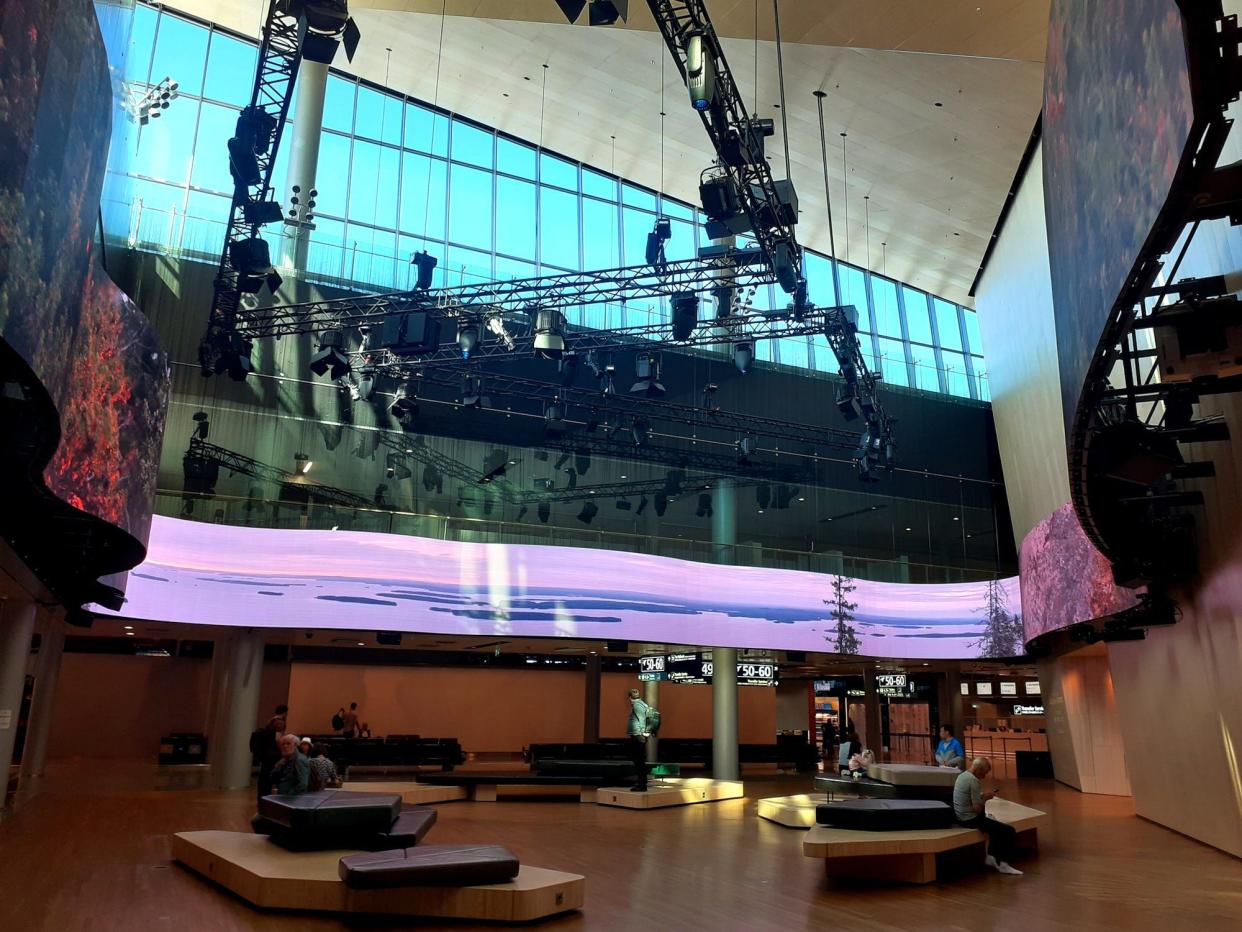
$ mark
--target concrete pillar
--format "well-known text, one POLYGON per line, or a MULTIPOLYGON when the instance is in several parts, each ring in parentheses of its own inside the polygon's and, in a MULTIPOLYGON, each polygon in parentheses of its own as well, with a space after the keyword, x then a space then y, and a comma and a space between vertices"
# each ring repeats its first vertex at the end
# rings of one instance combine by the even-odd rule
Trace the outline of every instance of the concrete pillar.
POLYGON ((964 720, 961 690, 961 675, 960 670, 953 669, 945 672, 942 677, 941 688, 942 693, 939 704, 941 724, 948 724, 952 726, 954 733, 963 744, 965 750, 964 720))
POLYGON ((734 565, 735 555, 737 535, 737 490, 733 480, 726 478, 718 480, 713 492, 712 523, 713 562, 720 565, 734 565))
MULTIPOLYGON (((659 680, 651 680, 644 683, 644 701, 653 708, 659 709, 659 680)), ((658 736, 653 734, 647 739, 646 748, 647 762, 652 763, 658 762, 658 736)))
MULTIPOLYGON (((33 602, 6 600, 0 606, 0 772, 7 782, 8 769, 13 759, 16 735, 25 685, 26 672, 36 615, 36 606, 33 602)), ((0 806, 4 795, 0 794, 0 806)))
POLYGON ((65 637, 63 620, 58 612, 44 610, 42 614, 42 634, 39 653, 36 661, 34 689, 29 717, 25 748, 22 764, 22 780, 38 777, 44 773, 51 728, 52 716, 63 654, 65 637))
POLYGON ((305 271, 311 230, 306 215, 314 212, 309 208, 310 192, 315 187, 328 73, 328 65, 303 59, 297 79, 298 93, 297 105, 293 118, 288 176, 288 190, 274 193, 279 201, 295 208, 292 215, 286 213, 285 230, 286 236, 281 265, 299 271, 305 271), (300 189, 297 205, 292 205, 290 198, 294 195, 292 189, 296 184, 300 189))
POLYGON ((600 735, 601 666, 599 654, 592 653, 587 656, 587 664, 585 672, 585 694, 583 739, 584 743, 598 743, 600 735))
POLYGON ((886 756, 884 752, 881 719, 880 698, 877 687, 875 671, 873 667, 869 667, 864 670, 865 710, 865 728, 862 734, 864 747, 872 750, 878 762, 886 760, 886 756))
POLYGON ((223 772, 228 731, 226 724, 229 718, 230 710, 225 689, 228 679, 228 674, 233 642, 232 635, 220 634, 213 644, 212 664, 205 721, 202 728, 207 739, 208 761, 213 771, 212 785, 219 785, 219 774, 223 772))
POLYGON ((224 740, 218 767, 213 766, 213 780, 220 789, 236 789, 248 787, 251 779, 251 755, 249 747, 249 736, 258 727, 260 691, 263 664, 264 640, 261 634, 252 630, 237 633, 232 643, 220 690, 220 729, 224 740))
POLYGON ((713 666, 713 778, 719 780, 740 780, 738 744, 738 715, 737 652, 736 648, 716 648, 712 650, 713 666))

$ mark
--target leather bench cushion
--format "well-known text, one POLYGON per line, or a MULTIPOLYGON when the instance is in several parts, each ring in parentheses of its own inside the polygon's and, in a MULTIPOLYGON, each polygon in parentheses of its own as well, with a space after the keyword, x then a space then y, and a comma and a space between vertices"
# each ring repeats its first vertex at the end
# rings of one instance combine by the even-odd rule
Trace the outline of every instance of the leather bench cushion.
POLYGON ((821 804, 816 807, 816 823, 836 828, 864 831, 893 831, 949 828, 955 824, 951 807, 943 802, 924 800, 859 799, 821 804))
POLYGON ((423 845, 418 847, 346 856, 339 861, 340 878, 350 887, 371 889, 413 886, 468 886, 508 882, 518 874, 519 866, 516 856, 500 845, 423 845))
POLYGON ((269 832, 273 842, 290 851, 318 851, 340 849, 349 849, 372 852, 412 847, 420 843, 436 822, 437 812, 433 807, 412 807, 404 810, 386 832, 359 831, 347 829, 300 831, 281 828, 276 832, 269 832))
POLYGON ((374 794, 328 790, 292 796, 278 795, 264 796, 259 802, 259 815, 286 828, 301 832, 339 830, 387 832, 401 812, 402 797, 392 794, 374 794))
POLYGON ((535 760, 535 771, 542 775, 569 775, 599 778, 629 778, 634 776, 635 770, 633 761, 611 760, 576 760, 546 758, 535 760))

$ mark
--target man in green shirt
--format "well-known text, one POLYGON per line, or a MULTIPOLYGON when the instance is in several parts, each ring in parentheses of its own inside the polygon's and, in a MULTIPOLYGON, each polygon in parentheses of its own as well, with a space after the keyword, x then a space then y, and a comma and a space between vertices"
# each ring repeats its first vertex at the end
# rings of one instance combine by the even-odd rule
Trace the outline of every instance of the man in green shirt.
POLYGON ((983 792, 979 781, 991 771, 991 763, 982 757, 973 759, 970 767, 956 778, 953 793, 953 807, 956 820, 961 826, 978 829, 988 837, 987 864, 1003 874, 1018 875, 1023 873, 1007 863, 1016 847, 1016 830, 1011 826, 986 816, 985 811, 986 802, 998 795, 995 790, 983 792))
POLYGON ((279 744, 281 757, 274 767, 272 773, 272 781, 274 785, 274 792, 279 795, 298 795, 308 792, 310 773, 309 760, 299 750, 297 736, 286 734, 281 737, 279 744))
POLYGON ((648 770, 646 760, 646 746, 649 730, 647 722, 650 708, 641 698, 638 689, 630 689, 628 695, 631 709, 627 725, 627 733, 630 744, 631 758, 636 768, 637 782, 632 788, 637 791, 646 791, 648 787, 648 770))

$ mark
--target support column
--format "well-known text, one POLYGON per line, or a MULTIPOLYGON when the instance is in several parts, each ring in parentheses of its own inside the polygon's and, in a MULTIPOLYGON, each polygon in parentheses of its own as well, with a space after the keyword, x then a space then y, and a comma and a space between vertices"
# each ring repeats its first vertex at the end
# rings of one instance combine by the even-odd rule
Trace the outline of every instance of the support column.
POLYGON ((0 789, 0 807, 3 806, 8 779, 8 770, 14 755, 15 741, 25 684, 26 671, 36 614, 36 605, 32 602, 7 600, 0 604, 0 776, 4 777, 0 789))
POLYGON ((43 615, 42 636, 35 671, 34 691, 29 716, 25 750, 23 754, 22 771, 22 780, 38 777, 44 773, 51 728, 53 710, 62 661, 65 636, 63 619, 58 611, 44 610, 43 615))
MULTIPOLYGON (((653 708, 659 709, 659 681, 651 680, 644 683, 644 701, 653 708)), ((658 736, 653 734, 647 739, 646 748, 647 762, 652 763, 658 762, 658 736)))
POLYGON ((601 673, 601 660, 598 654, 588 654, 586 668, 583 741, 590 744, 599 743, 600 715, 601 673))
POLYGON ((251 779, 251 756, 248 738, 258 725, 260 691, 264 650, 264 639, 260 633, 248 630, 235 636, 229 654, 229 659, 220 688, 221 698, 219 705, 222 715, 219 726, 224 740, 219 759, 219 767, 213 767, 213 781, 222 789, 236 789, 248 787, 251 779))
POLYGON ((964 733, 964 721, 962 696, 960 689, 962 680, 960 670, 956 669, 944 672, 942 686, 944 693, 940 704, 941 714, 941 724, 949 724, 953 729, 954 733, 965 749, 966 739, 964 733))
POLYGON ((202 728, 207 739, 208 762, 212 769, 211 785, 219 786, 223 771, 228 732, 227 723, 230 712, 227 693, 225 689, 228 679, 228 672, 233 642, 232 635, 220 634, 213 644, 212 664, 205 721, 202 728))
MULTIPOLYGON (((720 780, 735 780, 740 778, 738 756, 738 700, 736 670, 737 650, 732 648, 716 648, 712 651, 713 663, 713 778, 720 780)), ((714 489, 712 522, 714 563, 724 565, 734 564, 737 531, 736 488, 731 479, 720 479, 714 489)))
POLYGON ((312 225, 307 215, 314 212, 309 206, 312 191, 315 187, 329 65, 303 59, 297 79, 298 97, 293 121, 288 176, 289 191, 275 192, 278 200, 294 208, 294 214, 286 213, 285 230, 286 235, 281 264, 302 273, 306 268, 310 236, 312 225), (299 188, 297 206, 291 203, 293 185, 299 188))
POLYGON ((877 687, 875 671, 873 667, 869 667, 864 670, 865 710, 865 729, 862 736, 864 747, 872 750, 878 762, 886 760, 883 745, 883 739, 881 723, 880 700, 877 687))

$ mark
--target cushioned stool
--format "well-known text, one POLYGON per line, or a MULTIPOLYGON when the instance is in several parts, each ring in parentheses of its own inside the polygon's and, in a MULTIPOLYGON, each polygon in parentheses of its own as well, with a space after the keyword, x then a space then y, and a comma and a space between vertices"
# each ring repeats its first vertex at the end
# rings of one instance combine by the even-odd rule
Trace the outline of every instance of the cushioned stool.
POLYGON ((373 832, 344 829, 321 831, 296 831, 285 829, 267 833, 273 842, 291 851, 307 851, 341 849, 353 849, 372 852, 411 847, 420 843, 435 823, 437 816, 436 809, 428 807, 412 807, 404 810, 386 832, 373 832))
POLYGON ((953 812, 950 806, 942 802, 926 800, 912 800, 858 799, 821 804, 816 807, 816 823, 836 828, 864 831, 898 831, 948 828, 954 825, 953 812))
POLYGON ((339 861, 339 875, 349 887, 370 889, 412 886, 468 886, 508 882, 518 875, 519 863, 515 855, 500 845, 424 845, 419 847, 345 856, 339 861))
POLYGON ((293 831, 302 833, 347 830, 361 832, 387 832, 399 816, 402 806, 402 796, 391 794, 372 794, 330 790, 298 795, 268 795, 259 800, 259 816, 293 831))

